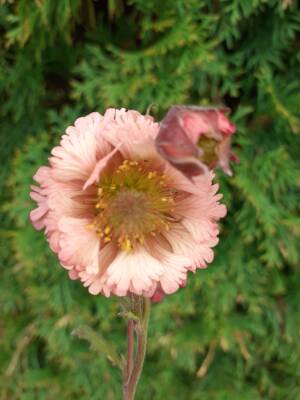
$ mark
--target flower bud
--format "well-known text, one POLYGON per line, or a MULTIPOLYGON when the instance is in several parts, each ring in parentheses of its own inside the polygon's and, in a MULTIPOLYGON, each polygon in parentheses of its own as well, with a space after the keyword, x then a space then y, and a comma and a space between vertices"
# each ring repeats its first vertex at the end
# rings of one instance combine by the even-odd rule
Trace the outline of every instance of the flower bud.
POLYGON ((236 161, 238 160, 231 152, 231 136, 235 131, 235 127, 229 120, 226 115, 230 110, 227 108, 210 108, 191 106, 178 106, 171 107, 171 108, 161 122, 159 133, 156 139, 156 147, 161 156, 166 159, 169 163, 189 177, 200 175, 216 167, 220 167, 227 175, 233 175, 228 162, 232 159, 236 161))

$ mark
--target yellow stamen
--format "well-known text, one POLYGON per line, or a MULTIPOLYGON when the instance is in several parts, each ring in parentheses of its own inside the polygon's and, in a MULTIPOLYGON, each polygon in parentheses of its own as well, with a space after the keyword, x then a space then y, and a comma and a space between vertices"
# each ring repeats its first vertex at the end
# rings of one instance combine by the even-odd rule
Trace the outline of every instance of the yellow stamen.
POLYGON ((87 229, 91 229, 95 228, 95 224, 93 223, 89 223, 91 224, 87 224, 86 227, 87 229))
POLYGON ((147 176, 149 178, 147 179, 151 179, 155 177, 156 177, 157 173, 155 172, 149 172, 147 176))
POLYGON ((121 244, 122 250, 126 251, 128 252, 132 250, 132 246, 131 242, 127 237, 121 244))
POLYGON ((130 161, 129 164, 130 166, 134 166, 138 165, 138 162, 134 161, 130 161))

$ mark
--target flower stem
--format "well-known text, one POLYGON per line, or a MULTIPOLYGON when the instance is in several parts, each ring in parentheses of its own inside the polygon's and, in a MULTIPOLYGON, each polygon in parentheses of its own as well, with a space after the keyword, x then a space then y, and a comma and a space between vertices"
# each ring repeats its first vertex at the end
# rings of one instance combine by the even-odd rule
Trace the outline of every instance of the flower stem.
POLYGON ((151 305, 151 301, 148 299, 141 296, 136 296, 131 303, 132 312, 139 317, 137 321, 130 320, 128 323, 128 348, 127 361, 126 374, 124 374, 124 383, 123 388, 124 396, 124 400, 134 400, 138 382, 141 375, 146 353, 148 327, 151 305), (133 350, 133 326, 136 334, 137 344, 135 360, 132 366, 133 350))
POLYGON ((134 352, 134 324, 132 320, 128 320, 127 331, 127 360, 126 377, 126 382, 130 382, 129 381, 132 371, 133 360, 134 352))

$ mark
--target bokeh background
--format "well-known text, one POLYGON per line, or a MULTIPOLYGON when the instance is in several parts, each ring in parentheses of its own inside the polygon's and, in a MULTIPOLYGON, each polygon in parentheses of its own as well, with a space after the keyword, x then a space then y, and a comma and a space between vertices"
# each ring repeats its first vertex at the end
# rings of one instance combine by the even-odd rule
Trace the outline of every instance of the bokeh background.
POLYGON ((232 144, 241 161, 230 179, 220 171, 217 176, 229 212, 221 227, 221 238, 213 264, 206 270, 189 276, 188 286, 152 308, 148 357, 136 399, 239 400, 300 400, 300 246, 299 192, 300 106, 300 14, 298 1, 289 0, 0 0, 0 80, 1 190, 0 256, 1 260, 0 295, 1 318, 0 323, 0 400, 20 400, 121 399, 121 376, 102 355, 90 350, 88 344, 70 334, 80 324, 87 324, 115 343, 119 351, 124 351, 126 326, 118 316, 118 300, 91 296, 79 283, 70 281, 48 248, 43 233, 35 232, 28 221, 28 213, 34 207, 28 195, 32 177, 38 166, 46 162, 50 148, 57 143, 65 128, 79 116, 95 111, 103 112, 109 106, 134 108, 142 112, 153 102, 152 115, 159 120, 172 104, 226 105, 232 108, 232 118, 238 129, 232 144))

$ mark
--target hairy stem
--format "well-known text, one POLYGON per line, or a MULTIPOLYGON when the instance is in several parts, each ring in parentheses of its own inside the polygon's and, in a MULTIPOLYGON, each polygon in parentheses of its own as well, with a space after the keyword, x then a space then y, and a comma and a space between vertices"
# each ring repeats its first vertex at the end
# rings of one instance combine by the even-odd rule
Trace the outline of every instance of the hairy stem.
POLYGON ((128 323, 128 351, 126 373, 124 376, 124 384, 123 388, 124 396, 124 400, 134 400, 139 379, 141 375, 146 353, 148 327, 151 304, 150 300, 141 296, 136 296, 131 303, 131 311, 137 315, 138 317, 137 321, 130 320, 128 323), (136 353, 134 363, 132 366, 133 346, 133 327, 136 334, 136 353))
POLYGON ((126 380, 128 383, 132 372, 133 361, 134 351, 134 324, 132 320, 130 320, 128 321, 127 332, 128 339, 127 343, 128 347, 127 352, 127 367, 126 380))

